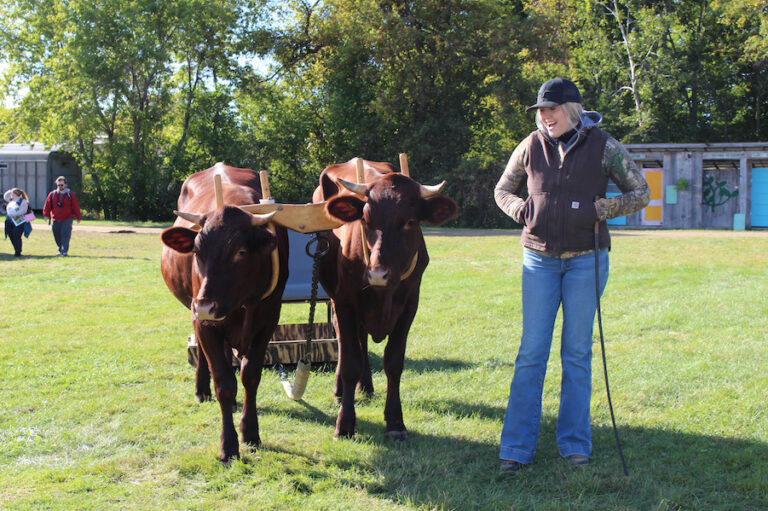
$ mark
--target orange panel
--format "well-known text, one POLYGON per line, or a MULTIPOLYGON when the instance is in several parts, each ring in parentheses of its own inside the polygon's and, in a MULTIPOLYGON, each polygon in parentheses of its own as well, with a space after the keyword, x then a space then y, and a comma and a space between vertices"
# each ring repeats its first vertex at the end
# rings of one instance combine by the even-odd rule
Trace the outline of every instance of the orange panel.
POLYGON ((653 222, 660 222, 662 219, 662 206, 647 206, 645 209, 645 220, 653 222))
POLYGON ((663 174, 662 171, 646 171, 645 174, 646 181, 647 181, 650 188, 651 195, 650 200, 662 200, 662 178, 663 174))

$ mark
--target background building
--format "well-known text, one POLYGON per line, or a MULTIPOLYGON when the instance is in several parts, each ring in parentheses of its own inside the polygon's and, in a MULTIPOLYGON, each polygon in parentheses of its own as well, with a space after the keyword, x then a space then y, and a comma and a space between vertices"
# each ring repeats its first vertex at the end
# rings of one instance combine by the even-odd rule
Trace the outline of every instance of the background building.
MULTIPOLYGON (((642 169, 651 188, 651 203, 638 213, 609 221, 614 225, 673 228, 677 229, 694 228, 768 228, 768 142, 749 143, 633 144, 625 145, 634 160, 642 169)), ((608 193, 619 193, 612 183, 608 193)))
POLYGON ((15 187, 21 188, 28 194, 31 206, 36 210, 42 210, 48 192, 54 189, 54 181, 57 177, 62 175, 66 177, 69 186, 76 194, 80 194, 82 187, 82 173, 77 163, 69 153, 54 149, 47 149, 39 144, 7 144, 0 147, 0 192, 15 187))

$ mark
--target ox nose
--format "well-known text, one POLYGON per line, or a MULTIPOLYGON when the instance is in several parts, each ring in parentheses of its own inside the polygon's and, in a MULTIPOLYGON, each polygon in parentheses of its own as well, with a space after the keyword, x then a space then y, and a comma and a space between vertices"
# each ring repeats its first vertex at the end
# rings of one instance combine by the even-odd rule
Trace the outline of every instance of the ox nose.
POLYGON ((216 304, 214 301, 206 300, 193 300, 193 313, 199 321, 220 321, 224 319, 223 317, 216 317, 216 304))
POLYGON ((375 268, 368 269, 368 281, 371 286, 375 286, 380 287, 387 286, 389 274, 388 270, 379 267, 375 268))

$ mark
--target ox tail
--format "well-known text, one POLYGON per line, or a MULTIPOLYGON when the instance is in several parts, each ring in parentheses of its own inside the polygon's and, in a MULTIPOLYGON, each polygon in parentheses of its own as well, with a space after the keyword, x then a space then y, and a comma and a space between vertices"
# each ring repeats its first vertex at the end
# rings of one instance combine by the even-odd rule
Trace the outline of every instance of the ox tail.
POLYGON ((282 373, 281 377, 281 382, 284 388, 286 394, 291 400, 300 401, 307 386, 311 365, 311 363, 307 361, 299 360, 297 364, 297 368, 293 384, 282 373))

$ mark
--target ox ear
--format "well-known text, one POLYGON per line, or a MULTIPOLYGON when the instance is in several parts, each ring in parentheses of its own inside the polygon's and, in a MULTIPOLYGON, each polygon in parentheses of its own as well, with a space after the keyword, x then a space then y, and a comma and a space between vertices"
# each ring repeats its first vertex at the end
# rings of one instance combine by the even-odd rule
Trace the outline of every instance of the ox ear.
POLYGON ((364 201, 354 196, 343 196, 332 199, 326 206, 326 210, 329 215, 343 222, 351 222, 362 218, 363 214, 364 201))
POLYGON ((421 219, 431 225, 436 226, 441 225, 455 217, 458 212, 458 207, 452 199, 444 196, 439 196, 422 200, 422 215, 421 219))
POLYGON ((194 242, 197 232, 191 229, 180 227, 171 227, 164 230, 161 234, 162 243, 173 250, 180 253, 190 253, 194 246, 194 242))
POLYGON ((332 197, 338 194, 339 190, 338 186, 327 174, 323 174, 320 179, 320 184, 323 195, 323 200, 328 201, 332 197))

